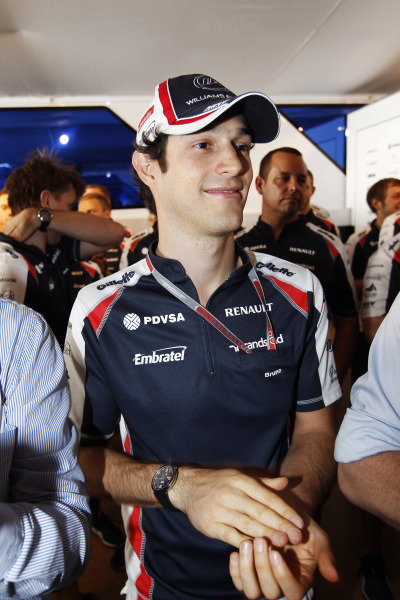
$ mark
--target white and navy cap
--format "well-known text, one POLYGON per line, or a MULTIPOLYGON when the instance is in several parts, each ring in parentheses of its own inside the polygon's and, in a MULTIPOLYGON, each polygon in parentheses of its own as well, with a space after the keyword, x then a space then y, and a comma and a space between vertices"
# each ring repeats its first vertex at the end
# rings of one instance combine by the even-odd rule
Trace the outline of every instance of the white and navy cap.
POLYGON ((158 134, 162 133, 170 135, 183 135, 196 132, 206 127, 234 105, 240 105, 240 111, 245 118, 252 134, 254 142, 265 143, 273 140, 278 136, 280 125, 279 114, 274 104, 265 94, 258 92, 250 92, 237 96, 213 78, 202 74, 191 74, 168 79, 156 87, 154 99, 151 105, 139 123, 136 139, 138 145, 147 141, 153 141, 158 134))

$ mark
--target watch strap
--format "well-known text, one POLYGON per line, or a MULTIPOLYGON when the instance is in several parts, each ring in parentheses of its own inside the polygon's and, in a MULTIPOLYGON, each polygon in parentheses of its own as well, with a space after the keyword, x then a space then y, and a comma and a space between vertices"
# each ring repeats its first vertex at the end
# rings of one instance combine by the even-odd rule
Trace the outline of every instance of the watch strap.
POLYGON ((171 502, 168 495, 168 490, 163 490, 165 491, 154 491, 154 494, 156 498, 163 508, 167 509, 167 510, 175 512, 180 512, 171 502))

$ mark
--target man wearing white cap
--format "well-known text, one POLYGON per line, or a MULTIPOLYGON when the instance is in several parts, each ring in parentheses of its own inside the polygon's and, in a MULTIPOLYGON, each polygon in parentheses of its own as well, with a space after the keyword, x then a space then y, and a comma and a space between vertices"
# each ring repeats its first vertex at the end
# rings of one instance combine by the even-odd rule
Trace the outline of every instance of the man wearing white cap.
POLYGON ((238 600, 242 595, 297 598, 308 592, 317 563, 325 578, 337 579, 327 536, 309 517, 323 500, 333 476, 333 430, 330 406, 340 395, 328 331, 327 314, 321 286, 311 272, 273 256, 247 254, 234 243, 233 232, 240 226, 252 172, 250 153, 253 142, 268 142, 277 137, 280 119, 273 103, 261 92, 237 96, 212 78, 204 75, 187 75, 166 80, 156 88, 154 102, 140 122, 133 159, 141 197, 156 204, 160 237, 143 260, 81 291, 73 309, 66 350, 74 404, 71 412, 82 433, 81 459, 90 494, 110 496, 122 504, 127 535, 126 560, 128 576, 127 598, 162 600, 214 599, 238 600), (125 456, 105 447, 119 421, 125 456), (290 557, 300 566, 300 576, 290 557))

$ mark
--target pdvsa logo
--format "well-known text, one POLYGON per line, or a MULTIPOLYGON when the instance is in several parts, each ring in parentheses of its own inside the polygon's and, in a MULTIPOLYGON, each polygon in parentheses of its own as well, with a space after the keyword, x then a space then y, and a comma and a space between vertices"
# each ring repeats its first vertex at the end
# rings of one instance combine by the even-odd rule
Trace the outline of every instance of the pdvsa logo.
MULTIPOLYGON (((171 313, 172 314, 159 315, 143 316, 143 325, 157 325, 171 323, 175 323, 185 321, 185 319, 182 313, 175 314, 171 313)), ((123 322, 125 327, 129 330, 136 330, 141 324, 141 319, 136 313, 130 313, 124 316, 123 322)))
POLYGON ((227 89, 214 79, 210 77, 202 75, 199 75, 194 78, 193 83, 197 88, 210 90, 215 91, 222 91, 227 89))
POLYGON ((151 354, 136 353, 133 359, 134 366, 140 366, 150 364, 157 364, 162 363, 183 361, 185 358, 185 352, 187 348, 186 346, 177 346, 173 347, 158 349, 154 350, 151 354))
POLYGON ((129 313, 124 316, 123 322, 124 326, 130 331, 135 330, 139 327, 141 323, 141 319, 140 318, 137 314, 133 313, 129 313))

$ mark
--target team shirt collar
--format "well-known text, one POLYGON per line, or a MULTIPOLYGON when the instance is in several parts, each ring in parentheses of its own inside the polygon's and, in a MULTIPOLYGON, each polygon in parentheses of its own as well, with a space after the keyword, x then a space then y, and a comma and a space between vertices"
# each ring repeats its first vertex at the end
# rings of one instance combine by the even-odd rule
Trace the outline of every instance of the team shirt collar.
MULTIPOLYGON (((184 267, 178 260, 162 257, 156 254, 157 240, 154 240, 149 247, 149 254, 151 261, 155 268, 172 282, 176 283, 185 281, 187 277, 184 267)), ((235 244, 237 255, 239 255, 242 261, 242 265, 233 271, 228 277, 227 282, 235 281, 247 277, 252 265, 251 265, 249 257, 243 248, 235 242, 235 244)))

